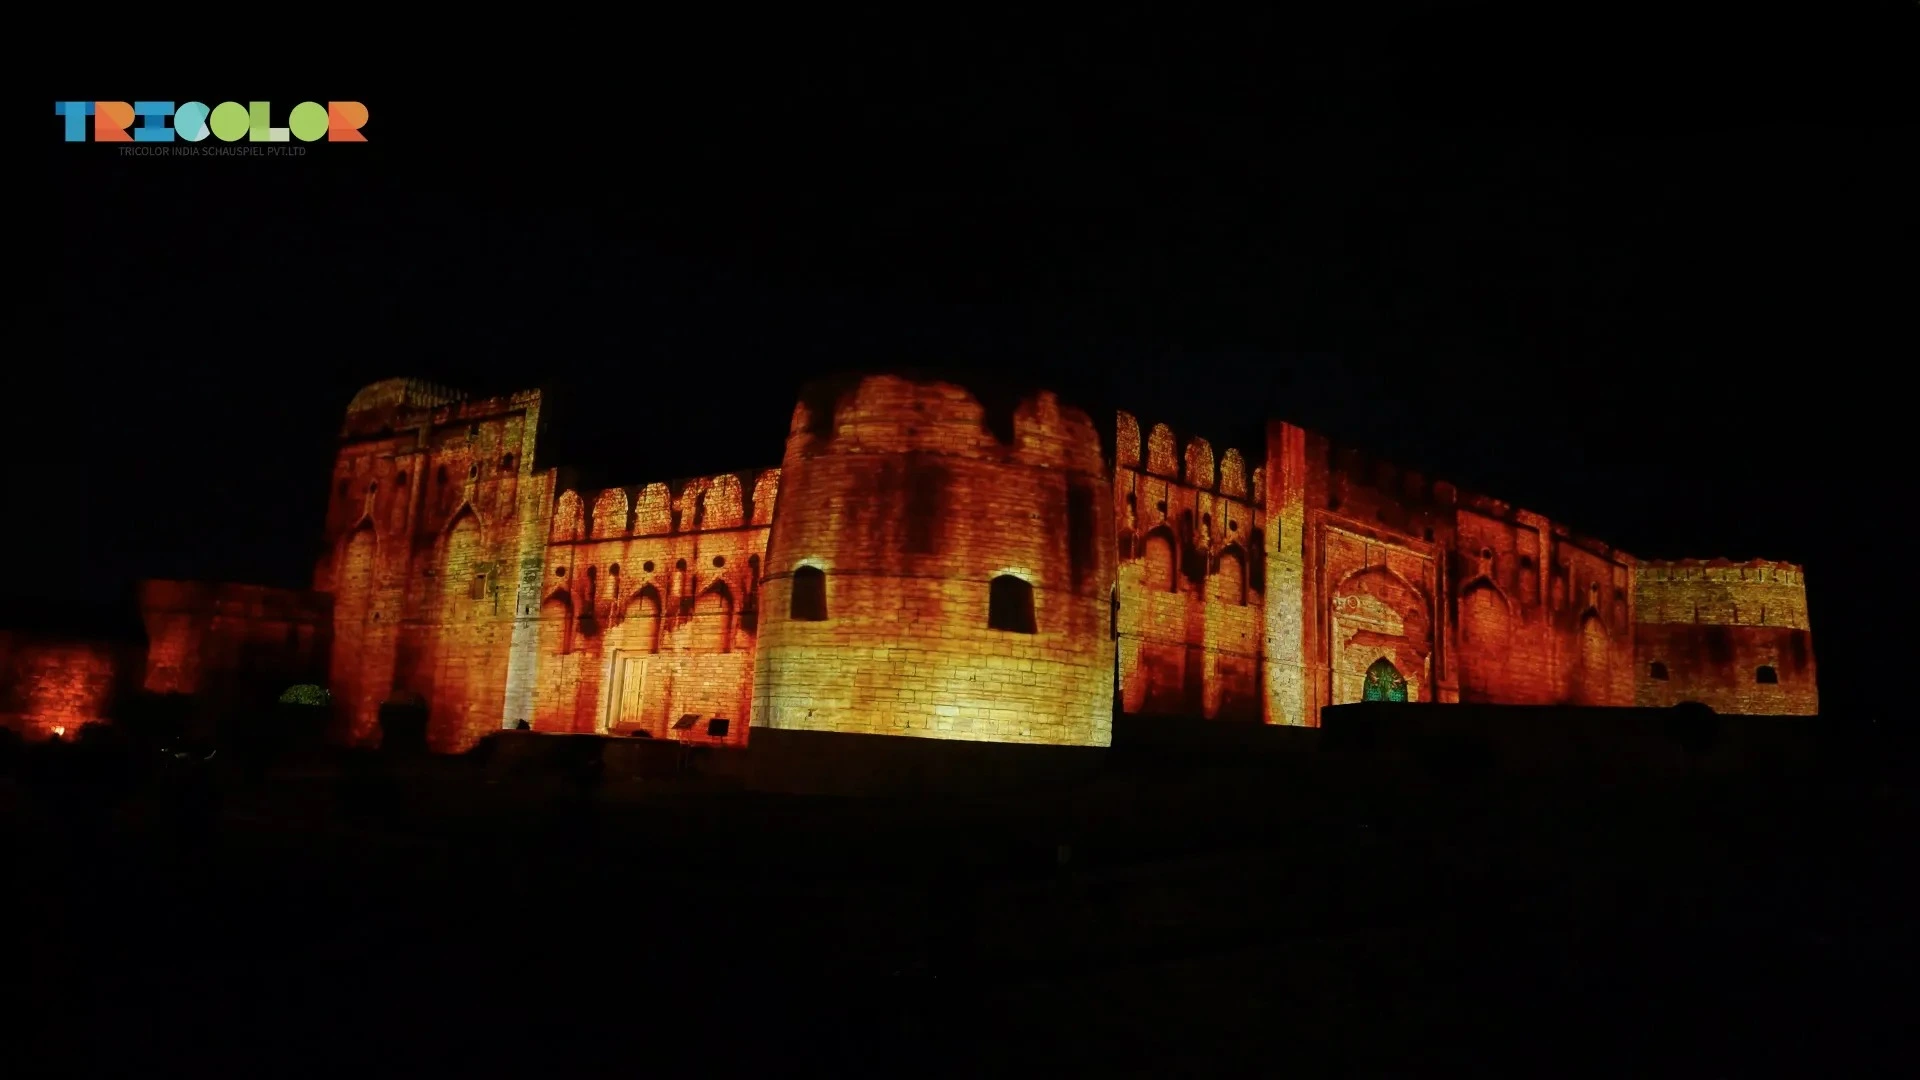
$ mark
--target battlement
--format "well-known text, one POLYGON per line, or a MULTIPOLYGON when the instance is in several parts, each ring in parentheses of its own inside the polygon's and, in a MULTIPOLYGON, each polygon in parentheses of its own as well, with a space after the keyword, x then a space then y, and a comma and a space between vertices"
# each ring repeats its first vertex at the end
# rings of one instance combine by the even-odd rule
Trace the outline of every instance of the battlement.
POLYGON ((972 386, 923 374, 870 374, 817 381, 806 388, 793 414, 788 447, 803 458, 823 454, 892 454, 925 453, 1097 474, 1106 472, 1098 429, 1084 410, 1064 403, 1051 390, 1014 391, 972 386))
POLYGON ((1803 568, 1791 563, 1760 559, 1739 562, 1720 558, 1652 561, 1639 564, 1633 571, 1639 623, 1699 623, 1809 629, 1803 568))
POLYGON ((1217 454, 1208 439, 1191 435, 1183 446, 1170 425, 1155 423, 1145 438, 1144 456, 1139 418, 1125 411, 1116 412, 1115 467, 1136 469, 1201 490, 1257 504, 1263 500, 1264 476, 1260 461, 1249 462, 1239 449, 1230 447, 1217 454))
POLYGON ((541 394, 535 389, 477 399, 464 390, 413 378, 394 378, 369 385, 355 395, 345 411, 342 435, 348 437, 371 434, 394 428, 472 420, 527 409, 538 404, 541 394))
POLYGON ((467 399, 469 395, 465 391, 420 379, 402 377, 384 380, 370 385, 359 391, 348 405, 347 414, 352 415, 365 412, 391 409, 408 410, 429 409, 467 399))
POLYGON ((1663 581, 1672 582, 1693 580, 1770 582, 1776 584, 1804 585, 1804 568, 1795 564, 1776 560, 1754 559, 1738 562, 1723 558, 1710 559, 1642 560, 1635 572, 1636 581, 1663 581))
POLYGON ((1423 522, 1435 526, 1463 512, 1516 527, 1546 532, 1555 542, 1612 563, 1636 566, 1640 560, 1606 542, 1579 532, 1516 503, 1464 490, 1449 481, 1436 479, 1359 448, 1337 444, 1332 440, 1309 433, 1309 442, 1322 446, 1329 478, 1326 493, 1326 508, 1358 519, 1374 519, 1412 531, 1423 522))
POLYGON ((548 543, 556 543, 705 532, 770 525, 781 472, 776 468, 588 491, 563 490, 555 500, 548 543))

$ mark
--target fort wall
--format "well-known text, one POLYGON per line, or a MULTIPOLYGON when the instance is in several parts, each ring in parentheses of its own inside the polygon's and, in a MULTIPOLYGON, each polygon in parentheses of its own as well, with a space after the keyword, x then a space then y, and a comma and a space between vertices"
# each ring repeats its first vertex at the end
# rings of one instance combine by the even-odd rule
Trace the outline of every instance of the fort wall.
POLYGON ((1311 724, 1324 706, 1362 701, 1370 693, 1403 694, 1410 701, 1625 705, 1634 701, 1632 557, 1518 507, 1476 495, 1282 422, 1269 425, 1267 466, 1270 559, 1283 592, 1266 613, 1270 648, 1267 722, 1311 724))
POLYGON ((541 401, 535 392, 481 400, 406 379, 373 385, 354 400, 343 429, 316 588, 332 595, 332 686, 354 740, 371 740, 380 702, 413 696, 429 706, 433 745, 458 750, 502 725, 741 745, 752 727, 1105 746, 1114 713, 1314 726, 1324 706, 1370 700, 1612 706, 1702 701, 1725 712, 1814 712, 1818 705, 1801 573, 1787 564, 1646 563, 1528 510, 1467 492, 1284 422, 1267 424, 1264 447, 1226 447, 1118 412, 1111 462, 1091 418, 1044 392, 1009 401, 936 379, 885 374, 816 383, 796 406, 781 467, 630 487, 583 489, 561 470, 530 471, 541 401))
POLYGON ((348 409, 330 492, 324 551, 316 568, 315 589, 334 596, 331 686, 350 742, 375 740, 379 707, 386 700, 413 700, 428 705, 432 746, 459 750, 502 725, 516 630, 516 599, 526 575, 524 516, 544 510, 550 476, 531 470, 541 397, 536 391, 478 400, 413 380, 391 380, 363 390, 348 409))
POLYGON ((1817 680, 1802 568, 1792 564, 1762 560, 1737 563, 1721 559, 1642 563, 1633 576, 1640 620, 1635 630, 1636 704, 1665 706, 1691 700, 1727 713, 1809 715, 1818 713, 1817 680))
POLYGON ((782 493, 768 542, 753 708, 754 727, 889 734, 966 740, 1092 745, 1109 743, 1115 679, 1113 636, 1114 525, 1100 434, 1088 415, 1044 393, 993 409, 958 385, 896 376, 876 376, 813 386, 795 410, 781 472, 782 493))
POLYGON ((139 606, 148 644, 142 688, 149 693, 192 695, 202 716, 219 717, 256 711, 294 684, 327 684, 331 652, 332 598, 324 593, 231 583, 150 580, 139 583, 139 606))
POLYGON ((538 681, 530 720, 535 731, 626 734, 708 743, 745 744, 751 707, 755 647, 762 617, 761 576, 781 476, 776 469, 588 492, 564 489, 555 501, 544 543, 546 571, 535 601, 522 600, 538 617, 538 681))
POLYGON ((116 709, 138 691, 145 664, 144 642, 122 637, 87 637, 0 630, 0 725, 27 739, 75 738, 86 724, 110 721, 116 709))
POLYGON ((1218 453, 1203 437, 1178 438, 1166 424, 1155 424, 1144 435, 1135 416, 1121 411, 1116 418, 1116 456, 1110 493, 1116 520, 1117 592, 1120 707, 1126 714, 1203 716, 1209 719, 1260 721, 1264 716, 1263 694, 1267 550, 1261 462, 1249 462, 1236 447, 1218 453))

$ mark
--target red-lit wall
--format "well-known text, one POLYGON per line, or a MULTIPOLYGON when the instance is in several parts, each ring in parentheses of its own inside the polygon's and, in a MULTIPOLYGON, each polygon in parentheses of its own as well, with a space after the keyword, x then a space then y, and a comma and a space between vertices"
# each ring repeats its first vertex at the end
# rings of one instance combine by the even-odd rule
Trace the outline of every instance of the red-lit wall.
POLYGON ((1284 423, 1269 425, 1269 509, 1280 517, 1274 561, 1300 588, 1268 612, 1276 646, 1268 722, 1313 724, 1321 706, 1361 701, 1367 669, 1384 659, 1406 680, 1409 699, 1519 704, 1633 704, 1633 558, 1523 509, 1457 489, 1284 423))
POLYGON ((1265 446, 1225 449, 1119 413, 1111 462, 1091 419, 1046 393, 990 406, 957 384, 884 375, 811 387, 795 411, 782 467, 667 484, 580 490, 555 470, 531 471, 540 396, 530 393, 479 401, 405 379, 369 386, 348 409, 316 585, 333 596, 332 688, 358 741, 372 740, 380 702, 414 696, 428 705, 433 745, 457 751, 503 726, 743 744, 750 726, 1087 745, 1107 743, 1114 710, 1313 726, 1323 706, 1361 700, 1372 670, 1418 701, 1614 705, 1698 699, 1726 712, 1813 712, 1817 701, 1800 571, 1784 564, 1648 564, 1536 514, 1411 472, 1281 421, 1267 425, 1265 446), (1698 597, 1733 592, 1726 614, 1698 597), (996 625, 1000 602, 1023 611, 996 625))
POLYGON ((148 640, 144 690, 154 693, 212 696, 234 706, 266 707, 291 685, 327 682, 332 622, 332 598, 323 593, 230 583, 148 580, 140 583, 140 609, 148 640))
POLYGON ((144 665, 144 647, 137 642, 32 636, 11 632, 0 632, 0 724, 30 740, 57 736, 74 739, 85 724, 109 721, 116 707, 138 689, 144 665))

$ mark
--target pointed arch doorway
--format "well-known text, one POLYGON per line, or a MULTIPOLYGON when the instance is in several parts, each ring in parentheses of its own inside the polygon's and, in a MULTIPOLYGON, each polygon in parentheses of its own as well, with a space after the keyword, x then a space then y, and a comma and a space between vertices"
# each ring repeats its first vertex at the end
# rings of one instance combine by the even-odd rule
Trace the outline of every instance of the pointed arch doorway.
POLYGON ((1391 662, 1382 656, 1366 670, 1362 696, 1363 702, 1408 702, 1408 686, 1405 679, 1391 662))

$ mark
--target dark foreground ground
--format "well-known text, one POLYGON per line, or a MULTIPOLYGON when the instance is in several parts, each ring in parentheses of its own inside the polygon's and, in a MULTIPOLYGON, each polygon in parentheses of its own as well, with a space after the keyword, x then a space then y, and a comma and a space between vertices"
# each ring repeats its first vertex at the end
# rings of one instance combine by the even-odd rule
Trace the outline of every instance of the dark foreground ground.
POLYGON ((1243 1074, 1730 1076, 1908 1073, 1914 1061, 1914 790, 1899 777, 1695 778, 1636 784, 1413 784, 1303 758, 1285 768, 1132 763, 1063 791, 986 799, 857 800, 710 792, 493 772, 465 763, 329 759, 249 777, 215 767, 160 774, 16 761, 0 790, 12 851, 15 944, 7 964, 35 1070, 138 1075, 756 1075, 1243 1074))

